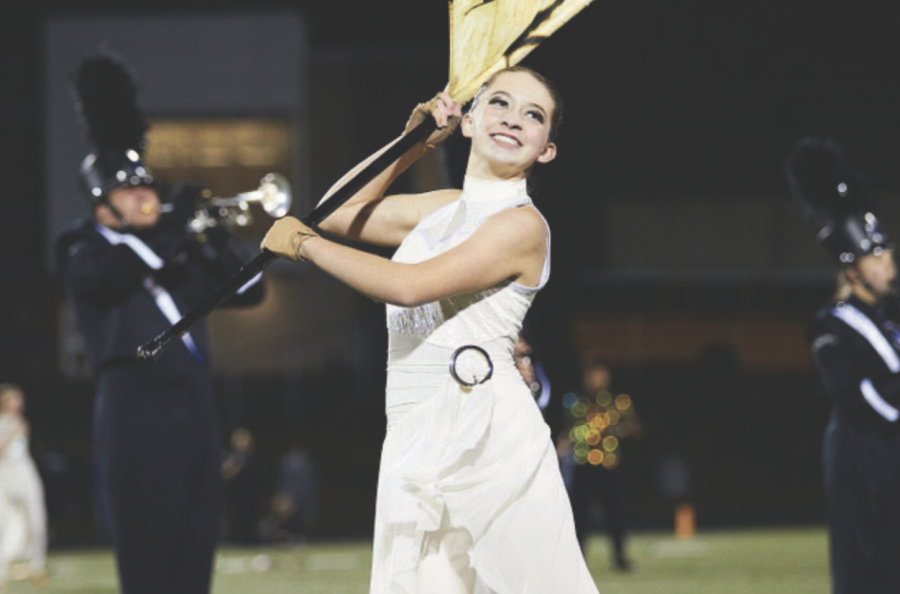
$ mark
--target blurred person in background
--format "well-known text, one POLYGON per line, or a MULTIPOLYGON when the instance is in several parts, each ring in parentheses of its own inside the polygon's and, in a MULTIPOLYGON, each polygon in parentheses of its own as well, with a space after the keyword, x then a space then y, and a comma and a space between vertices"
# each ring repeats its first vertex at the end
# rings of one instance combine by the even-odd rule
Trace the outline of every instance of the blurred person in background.
POLYGON ((810 137, 799 140, 786 160, 789 187, 819 229, 818 240, 838 269, 836 294, 816 315, 808 327, 807 337, 819 379, 833 405, 823 444, 823 461, 833 594, 894 594, 900 591, 900 404, 900 327, 897 322, 897 275, 893 243, 875 216, 860 172, 851 166, 843 148, 834 139, 810 137))
POLYGON ((231 446, 224 458, 221 469, 224 491, 223 509, 226 521, 227 538, 231 543, 243 545, 257 544, 259 539, 259 530, 261 491, 261 478, 260 469, 254 453, 253 435, 246 427, 239 427, 232 432, 230 442, 231 446))
POLYGON ((566 394, 563 401, 567 422, 559 436, 558 447, 563 474, 567 478, 579 544, 585 549, 598 504, 603 513, 603 520, 611 540, 614 567, 620 571, 629 571, 633 565, 626 552, 627 523, 621 471, 622 453, 622 441, 641 433, 642 425, 630 397, 624 394, 615 394, 612 390, 612 371, 610 365, 595 353, 587 353, 580 359, 581 385, 579 392, 566 394))
POLYGON ((466 115, 445 91, 415 109, 406 130, 433 116, 439 130, 404 154, 321 223, 322 231, 350 240, 397 249, 391 260, 328 239, 290 216, 273 224, 262 246, 296 262, 308 261, 372 299, 386 303, 389 333, 386 411, 388 426, 381 459, 374 538, 371 593, 567 592, 573 594, 594 594, 598 592, 576 541, 571 512, 549 430, 513 361, 514 345, 531 302, 550 277, 550 232, 528 194, 527 179, 533 166, 554 160, 557 150, 553 139, 562 113, 562 101, 549 83, 536 72, 517 67, 498 71, 477 93, 466 115), (386 195, 393 181, 420 157, 452 134, 456 121, 471 143, 463 188, 404 195, 386 195))
POLYGON ((260 531, 261 539, 265 542, 278 545, 301 545, 306 544, 307 540, 302 522, 292 499, 287 493, 279 491, 273 495, 268 512, 260 523, 260 531))
MULTIPOLYGON (((89 200, 90 216, 63 234, 57 241, 58 268, 96 379, 94 443, 99 488, 115 554, 122 594, 202 594, 209 591, 219 518, 221 455, 220 431, 209 365, 209 347, 205 320, 198 324, 152 366, 137 358, 137 347, 160 334, 238 270, 245 259, 224 226, 202 236, 185 230, 200 201, 202 188, 184 183, 173 192, 171 213, 163 214, 157 181, 141 159, 148 124, 136 106, 133 74, 121 58, 105 50, 82 61, 74 75, 78 105, 95 148, 81 163, 81 179, 89 200)), ((248 305, 260 302, 264 289, 258 278, 235 297, 230 305, 248 305)))
POLYGON ((514 349, 514 358, 517 368, 534 396, 535 401, 545 418, 550 423, 548 416, 550 410, 549 406, 551 398, 551 387, 548 375, 540 359, 537 355, 533 343, 523 330, 518 337, 514 349))
POLYGON ((47 539, 47 526, 43 485, 29 450, 29 425, 24 416, 25 402, 23 390, 17 384, 5 383, 0 385, 0 589, 4 588, 7 582, 10 564, 17 561, 28 563, 28 578, 41 587, 45 586, 47 581, 45 570, 47 539))
POLYGON ((281 459, 279 471, 278 491, 289 498, 293 512, 293 520, 298 533, 296 538, 306 539, 315 526, 318 509, 318 485, 316 467, 304 442, 296 440, 281 459))

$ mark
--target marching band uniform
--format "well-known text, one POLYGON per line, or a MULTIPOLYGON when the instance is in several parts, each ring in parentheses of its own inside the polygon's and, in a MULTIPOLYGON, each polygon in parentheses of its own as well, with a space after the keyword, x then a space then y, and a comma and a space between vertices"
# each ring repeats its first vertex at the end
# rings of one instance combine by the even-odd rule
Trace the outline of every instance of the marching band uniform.
POLYGON ((811 325, 808 338, 821 380, 834 405, 826 432, 823 451, 835 593, 900 591, 900 515, 900 402, 900 348, 897 327, 885 318, 883 306, 872 307, 852 296, 845 301, 824 307, 811 325))
MULTIPOLYGON (((99 496, 115 551, 122 594, 202 594, 209 591, 219 516, 221 447, 218 420, 208 362, 209 349, 205 321, 200 321, 152 366, 138 359, 137 347, 160 334, 241 268, 242 260, 228 232, 221 228, 202 237, 185 232, 187 219, 200 202, 200 188, 185 184, 173 194, 173 211, 150 226, 134 227, 119 214, 116 229, 91 219, 64 233, 57 242, 58 267, 97 381, 94 424, 95 455, 99 470, 99 496)), ((96 212, 117 212, 108 195, 117 189, 141 186, 156 189, 151 171, 139 161, 146 125, 138 113, 132 113, 124 124, 102 120, 107 112, 128 113, 127 105, 103 106, 121 97, 128 76, 120 63, 105 54, 87 59, 80 68, 79 89, 95 144, 101 129, 119 133, 130 126, 134 136, 100 146, 82 162, 82 180, 96 212)), ((257 276, 231 301, 232 305, 248 305, 261 301, 264 287, 257 276)))
MULTIPOLYGON (((208 363, 208 341, 205 321, 200 322, 152 366, 137 360, 137 346, 161 334, 175 320, 241 268, 241 259, 225 247, 188 240, 178 263, 167 262, 137 235, 113 231, 90 221, 64 234, 59 241, 60 268, 97 383, 94 424, 95 446, 100 478, 100 495, 107 509, 123 593, 207 593, 217 532, 220 491, 220 433, 208 363)), ((257 282, 233 304, 249 305, 262 299, 262 284, 257 282)))
MULTIPOLYGON (((856 173, 849 168, 841 148, 831 140, 802 139, 789 157, 788 178, 795 196, 807 204, 820 227, 819 238, 829 257, 842 268, 847 284, 834 300, 819 310, 806 335, 821 383, 834 404, 824 438, 823 457, 833 594, 884 594, 900 592, 900 457, 900 332, 885 310, 894 297, 890 288, 877 288, 860 269, 863 258, 888 258, 893 263, 893 245, 860 192, 856 173)), ((881 282, 893 285, 896 280, 895 268, 887 267, 895 276, 881 282)))

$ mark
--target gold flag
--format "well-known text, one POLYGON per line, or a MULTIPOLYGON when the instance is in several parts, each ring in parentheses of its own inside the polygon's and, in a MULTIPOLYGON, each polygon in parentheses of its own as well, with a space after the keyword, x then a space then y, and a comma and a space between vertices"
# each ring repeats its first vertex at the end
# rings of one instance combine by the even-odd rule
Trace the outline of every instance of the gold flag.
POLYGON ((472 98, 483 83, 495 72, 503 68, 517 64, 542 41, 589 4, 593 0, 450 0, 450 60, 449 93, 455 101, 465 102, 472 98))

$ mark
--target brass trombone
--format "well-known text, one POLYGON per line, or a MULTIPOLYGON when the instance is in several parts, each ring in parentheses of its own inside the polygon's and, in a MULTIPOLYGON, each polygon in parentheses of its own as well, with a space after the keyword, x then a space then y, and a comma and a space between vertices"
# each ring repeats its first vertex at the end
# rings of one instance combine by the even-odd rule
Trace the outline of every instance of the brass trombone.
MULTIPOLYGON (((231 197, 212 197, 209 190, 204 190, 196 211, 186 227, 191 233, 200 234, 211 228, 223 225, 230 227, 239 226, 243 227, 252 224, 253 218, 249 203, 258 202, 267 214, 274 218, 279 218, 287 215, 292 203, 292 193, 290 184, 284 175, 272 172, 267 174, 261 179, 259 187, 255 190, 241 193, 231 197)), ((171 205, 162 205, 160 211, 165 212, 171 210, 171 205)))

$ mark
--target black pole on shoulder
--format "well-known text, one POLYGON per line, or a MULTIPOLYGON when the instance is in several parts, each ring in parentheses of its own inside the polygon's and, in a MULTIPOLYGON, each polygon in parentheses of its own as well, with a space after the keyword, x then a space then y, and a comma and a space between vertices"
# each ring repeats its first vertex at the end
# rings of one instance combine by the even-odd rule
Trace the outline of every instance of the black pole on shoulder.
MULTIPOLYGON (((264 248, 261 253, 243 267, 178 321, 152 340, 139 347, 137 353, 138 358, 149 363, 156 362, 172 342, 181 338, 193 325, 213 311, 219 305, 238 291, 279 257, 272 252, 264 248)), ((393 145, 338 189, 325 201, 312 210, 302 221, 307 225, 313 227, 320 223, 415 145, 429 137, 436 127, 434 119, 430 117, 402 137, 393 145)))

